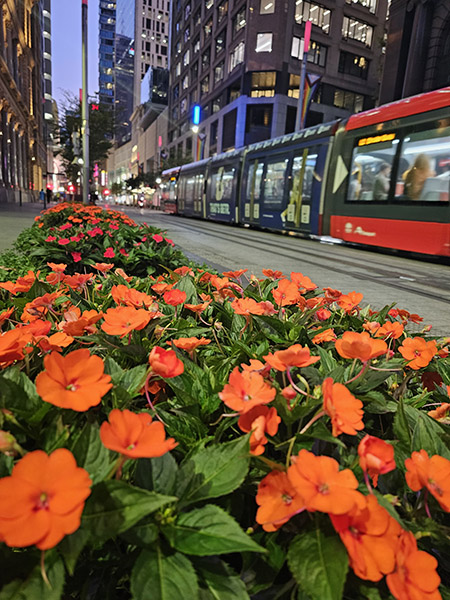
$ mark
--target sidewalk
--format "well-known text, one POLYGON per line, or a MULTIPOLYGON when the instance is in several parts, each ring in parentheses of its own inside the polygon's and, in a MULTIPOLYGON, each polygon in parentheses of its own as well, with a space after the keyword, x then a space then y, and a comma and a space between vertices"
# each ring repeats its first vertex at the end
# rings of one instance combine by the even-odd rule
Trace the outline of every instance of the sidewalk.
POLYGON ((20 232, 32 225, 36 216, 44 209, 42 201, 35 203, 23 203, 21 207, 18 203, 0 203, 0 252, 11 247, 20 232))

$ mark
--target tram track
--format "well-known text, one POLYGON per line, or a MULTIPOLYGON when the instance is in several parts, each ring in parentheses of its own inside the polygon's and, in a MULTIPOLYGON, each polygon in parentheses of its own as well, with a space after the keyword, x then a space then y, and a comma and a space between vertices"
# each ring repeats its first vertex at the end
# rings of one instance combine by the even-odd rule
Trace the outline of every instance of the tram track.
MULTIPOLYGON (((329 252, 323 252, 325 244, 320 244, 321 251, 320 258, 315 250, 306 248, 303 244, 294 246, 297 242, 305 241, 316 244, 321 243, 309 240, 297 240, 293 237, 283 237, 278 241, 268 237, 277 235, 268 231, 266 240, 249 239, 248 233, 253 234, 253 230, 246 232, 235 227, 233 231, 233 242, 258 251, 268 251, 268 247, 274 250, 273 255, 299 261, 304 264, 316 267, 319 259, 323 268, 330 268, 334 272, 344 275, 351 273, 352 277, 363 282, 368 281, 377 285, 384 286, 388 285, 397 290, 406 292, 447 304, 450 300, 450 276, 444 281, 439 273, 434 277, 429 273, 425 274, 414 265, 408 265, 408 269, 400 273, 398 269, 394 271, 388 266, 383 266, 368 257, 365 252, 363 266, 361 258, 361 251, 350 249, 359 253, 358 259, 353 259, 340 253, 339 256, 330 256, 329 252), (280 240, 288 239, 292 247, 287 250, 286 243, 280 240), (402 283, 399 279, 411 281, 411 284, 402 283), (429 291, 433 288, 438 291, 429 291), (412 285, 413 281, 418 283, 412 285)), ((179 217, 168 217, 166 220, 176 227, 225 241, 229 241, 231 236, 222 231, 224 224, 196 221, 191 223, 181 222, 179 217)), ((342 246, 332 246, 336 250, 342 246)), ((424 270, 429 266, 424 262, 424 270)))

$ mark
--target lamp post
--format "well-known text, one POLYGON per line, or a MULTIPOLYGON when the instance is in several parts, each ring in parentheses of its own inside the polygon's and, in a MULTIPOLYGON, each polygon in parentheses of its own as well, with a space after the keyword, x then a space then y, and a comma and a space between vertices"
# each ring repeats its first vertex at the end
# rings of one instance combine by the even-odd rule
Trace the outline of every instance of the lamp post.
POLYGON ((81 128, 82 140, 82 154, 83 158, 82 175, 82 193, 83 203, 87 205, 89 202, 89 117, 87 91, 88 61, 87 51, 88 47, 88 0, 82 0, 82 124, 81 128))
POLYGON ((304 40, 304 44, 301 69, 300 80, 299 95, 297 111, 295 131, 301 130, 304 126, 302 111, 303 107, 304 91, 305 86, 306 70, 307 61, 310 42, 311 28, 312 26, 311 21, 306 21, 305 25, 304 40))

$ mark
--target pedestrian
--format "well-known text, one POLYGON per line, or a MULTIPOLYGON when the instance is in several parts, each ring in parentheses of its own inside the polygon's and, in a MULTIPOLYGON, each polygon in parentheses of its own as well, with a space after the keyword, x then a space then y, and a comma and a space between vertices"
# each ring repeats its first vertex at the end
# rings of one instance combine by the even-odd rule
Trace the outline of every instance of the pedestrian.
POLYGON ((44 203, 45 199, 45 194, 43 189, 41 189, 39 193, 39 201, 43 203, 44 203))
POLYGON ((48 186, 46 191, 47 199, 47 203, 50 203, 52 200, 53 195, 52 191, 48 186))

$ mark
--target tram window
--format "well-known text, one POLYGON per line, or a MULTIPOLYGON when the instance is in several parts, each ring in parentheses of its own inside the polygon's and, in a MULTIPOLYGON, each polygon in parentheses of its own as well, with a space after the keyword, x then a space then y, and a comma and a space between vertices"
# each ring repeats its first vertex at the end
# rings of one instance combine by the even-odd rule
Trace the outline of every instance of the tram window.
POLYGON ((267 209, 281 209, 283 202, 284 196, 285 176, 289 160, 287 158, 274 162, 268 162, 264 184, 264 207, 267 209))
POLYGON ((194 176, 191 176, 186 179, 185 192, 185 200, 190 203, 194 200, 194 188, 195 180, 194 176))
POLYGON ((235 174, 235 167, 225 166, 227 167, 219 167, 216 171, 212 173, 211 181, 212 195, 215 201, 231 202, 233 195, 233 182, 235 174))
POLYGON ((450 126, 444 126, 437 129, 412 132, 405 137, 403 142, 396 187, 396 199, 417 202, 449 202, 450 172, 450 126))
POLYGON ((388 199, 391 182, 392 166, 399 141, 393 134, 386 134, 378 137, 386 139, 376 142, 376 136, 359 139, 353 151, 349 183, 347 193, 347 201, 387 201, 388 199))
POLYGON ((251 201, 252 197, 254 202, 259 202, 261 195, 261 187, 263 171, 264 164, 257 161, 254 161, 249 165, 247 181, 246 192, 246 200, 251 201))

